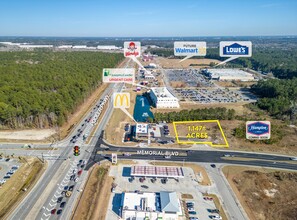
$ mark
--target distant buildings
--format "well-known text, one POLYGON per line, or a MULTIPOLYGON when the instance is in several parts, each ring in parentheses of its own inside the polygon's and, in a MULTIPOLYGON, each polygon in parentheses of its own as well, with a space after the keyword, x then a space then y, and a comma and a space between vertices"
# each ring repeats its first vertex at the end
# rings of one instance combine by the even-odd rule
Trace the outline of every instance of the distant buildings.
POLYGON ((138 193, 130 192, 122 193, 121 212, 122 219, 126 220, 141 219, 157 219, 172 220, 178 219, 178 217, 182 215, 182 210, 180 201, 177 196, 176 192, 161 191, 160 193, 156 193, 146 192, 138 193))
POLYGON ((122 48, 120 47, 118 47, 114 45, 98 45, 97 48, 99 50, 118 50, 122 48))
POLYGON ((180 107, 178 99, 171 93, 169 91, 166 87, 152 87, 150 93, 150 97, 153 103, 156 107, 157 108, 178 108, 180 107))
POLYGON ((86 45, 61 45, 57 46, 51 45, 37 45, 25 43, 20 43, 4 42, 0 42, 2 44, 9 46, 13 46, 18 47, 22 49, 26 49, 43 48, 54 48, 60 50, 72 50, 70 49, 77 50, 120 50, 121 48, 114 45, 100 45, 91 47, 86 45))
POLYGON ((251 74, 242 70, 238 69, 206 69, 205 71, 204 69, 204 74, 208 76, 209 78, 213 80, 226 81, 254 81, 255 79, 255 77, 251 74))

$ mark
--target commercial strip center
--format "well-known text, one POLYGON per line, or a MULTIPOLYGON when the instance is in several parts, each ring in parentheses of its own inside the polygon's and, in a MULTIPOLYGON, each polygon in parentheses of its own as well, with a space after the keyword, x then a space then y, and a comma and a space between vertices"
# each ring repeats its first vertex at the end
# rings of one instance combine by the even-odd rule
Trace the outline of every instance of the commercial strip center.
POLYGON ((112 193, 108 208, 109 212, 118 215, 117 219, 109 216, 108 220, 118 219, 129 220, 135 219, 140 220, 148 219, 179 220, 187 219, 189 215, 192 217, 198 217, 198 219, 208 219, 209 214, 207 209, 215 209, 216 207, 213 201, 208 201, 204 200, 203 192, 207 192, 210 186, 204 186, 200 184, 204 177, 200 172, 194 172, 190 167, 168 166, 159 166, 148 164, 142 164, 141 161, 139 165, 127 165, 119 164, 116 166, 112 166, 109 175, 113 177, 116 186, 112 193), (184 202, 190 202, 195 205, 192 209, 197 213, 190 213, 184 202), (189 194, 194 197, 187 199, 183 198, 183 194, 189 194))

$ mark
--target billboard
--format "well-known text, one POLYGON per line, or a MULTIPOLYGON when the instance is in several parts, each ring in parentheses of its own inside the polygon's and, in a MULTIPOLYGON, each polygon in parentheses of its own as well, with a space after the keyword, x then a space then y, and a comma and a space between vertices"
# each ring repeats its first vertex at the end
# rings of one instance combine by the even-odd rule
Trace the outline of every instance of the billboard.
POLYGON ((271 128, 270 121, 247 121, 246 124, 246 138, 252 140, 261 140, 270 139, 271 132, 271 128))

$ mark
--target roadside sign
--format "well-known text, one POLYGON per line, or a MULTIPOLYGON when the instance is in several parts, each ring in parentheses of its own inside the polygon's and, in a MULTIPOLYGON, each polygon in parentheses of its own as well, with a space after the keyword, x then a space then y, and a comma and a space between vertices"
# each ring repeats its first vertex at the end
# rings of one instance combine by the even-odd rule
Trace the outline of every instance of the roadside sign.
POLYGON ((117 154, 113 153, 112 154, 112 164, 117 164, 117 154))
POLYGON ((261 140, 270 139, 271 131, 271 126, 270 121, 247 121, 246 124, 246 138, 252 140, 261 140))

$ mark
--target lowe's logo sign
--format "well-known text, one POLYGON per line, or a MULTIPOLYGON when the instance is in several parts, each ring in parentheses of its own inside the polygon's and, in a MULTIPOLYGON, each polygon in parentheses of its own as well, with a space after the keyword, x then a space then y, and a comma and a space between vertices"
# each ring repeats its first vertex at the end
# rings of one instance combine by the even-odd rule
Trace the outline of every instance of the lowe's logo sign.
POLYGON ((232 44, 233 45, 223 47, 223 54, 226 55, 248 55, 249 48, 247 46, 243 46, 237 43, 236 43, 232 44))
POLYGON ((268 121, 250 121, 246 123, 246 135, 247 139, 269 139, 270 137, 270 122, 268 121))
POLYGON ((221 42, 220 43, 220 56, 223 57, 250 57, 252 54, 252 43, 249 41, 241 41, 235 42, 227 41, 223 41, 221 42))

